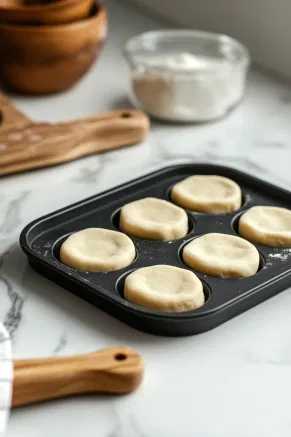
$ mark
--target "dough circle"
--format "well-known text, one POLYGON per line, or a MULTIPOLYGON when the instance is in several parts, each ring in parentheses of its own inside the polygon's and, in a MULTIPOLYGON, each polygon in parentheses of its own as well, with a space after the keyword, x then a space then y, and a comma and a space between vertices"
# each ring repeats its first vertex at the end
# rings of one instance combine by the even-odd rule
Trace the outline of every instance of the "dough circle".
POLYGON ((291 211, 287 209, 283 208, 268 206, 256 206, 251 208, 240 217, 239 224, 239 234, 243 237, 252 242, 272 247, 291 248, 291 211))
POLYGON ((88 228, 70 235, 63 243, 60 250, 60 260, 66 265, 78 270, 94 272, 107 272, 121 269, 129 265, 134 261, 136 254, 135 246, 129 237, 119 232, 109 230, 100 228, 88 228))
POLYGON ((225 177, 213 175, 195 175, 187 178, 178 183, 172 188, 171 195, 171 199, 177 204, 192 211, 216 214, 226 213, 234 211, 240 208, 242 201, 242 194, 239 185, 235 182, 225 177))
POLYGON ((188 232, 188 217, 185 211, 179 207, 165 200, 149 197, 129 203, 121 209, 120 220, 119 226, 122 231, 131 236, 142 239, 160 240, 165 241, 178 239, 184 237, 188 232))
POLYGON ((124 295, 125 299, 137 305, 150 309, 167 312, 180 312, 193 310, 202 306, 205 302, 202 283, 196 275, 191 271, 173 266, 165 265, 157 265, 136 270, 126 278, 124 288, 124 295))
POLYGON ((232 278, 240 278, 254 275, 258 271, 260 259, 259 253, 255 247, 250 243, 242 238, 225 234, 213 233, 209 233, 192 241, 184 247, 182 255, 185 264, 194 269, 205 274, 217 277, 232 278))

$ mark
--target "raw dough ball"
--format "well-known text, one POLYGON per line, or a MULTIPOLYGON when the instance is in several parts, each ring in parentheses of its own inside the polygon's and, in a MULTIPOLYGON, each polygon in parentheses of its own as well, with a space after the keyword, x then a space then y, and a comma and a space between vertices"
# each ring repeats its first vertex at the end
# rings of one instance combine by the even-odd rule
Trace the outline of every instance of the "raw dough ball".
POLYGON ((124 232, 132 236, 143 239, 162 240, 172 240, 184 237, 188 231, 188 217, 185 211, 179 207, 167 201, 155 198, 145 198, 130 203, 126 205, 121 209, 120 220, 120 229, 124 232))
POLYGON ((191 268, 212 276, 228 278, 238 278, 251 276, 255 274, 258 270, 260 259, 257 249, 250 243, 239 237, 224 234, 210 233, 197 238, 184 247, 182 256, 185 263, 191 268))
POLYGON ((196 275, 188 270, 166 265, 157 265, 136 270, 126 278, 124 288, 124 295, 125 299, 137 305, 155 310, 169 312, 178 312, 194 310, 200 307, 204 304, 205 300, 202 283, 196 275))
POLYGON ((176 184, 171 191, 171 199, 177 204, 192 211, 216 214, 226 213, 234 211, 240 208, 242 201, 242 196, 240 186, 230 179, 221 176, 203 175, 194 175, 196 176, 191 176, 176 184))
POLYGON ((129 237, 119 232, 109 230, 100 228, 89 228, 75 233, 69 236, 62 245, 60 251, 60 260, 68 266, 78 270, 94 272, 107 272, 121 269, 131 264, 134 260, 136 255, 135 246, 129 237))
POLYGON ((239 221, 239 234, 243 237, 255 243, 273 247, 291 247, 291 211, 287 209, 277 207, 265 206, 257 206, 251 208, 245 213, 241 217, 239 221))

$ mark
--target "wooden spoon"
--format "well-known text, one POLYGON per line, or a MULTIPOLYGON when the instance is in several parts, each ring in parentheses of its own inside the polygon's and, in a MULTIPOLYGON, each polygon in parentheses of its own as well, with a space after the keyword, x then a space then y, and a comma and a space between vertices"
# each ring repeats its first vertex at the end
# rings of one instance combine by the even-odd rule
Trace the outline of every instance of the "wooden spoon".
POLYGON ((130 393, 138 387, 143 379, 144 365, 142 357, 135 351, 126 347, 112 347, 93 353, 74 356, 27 360, 18 360, 14 361, 14 377, 13 388, 12 407, 20 406, 73 395, 89 393, 100 393, 123 394, 130 393))

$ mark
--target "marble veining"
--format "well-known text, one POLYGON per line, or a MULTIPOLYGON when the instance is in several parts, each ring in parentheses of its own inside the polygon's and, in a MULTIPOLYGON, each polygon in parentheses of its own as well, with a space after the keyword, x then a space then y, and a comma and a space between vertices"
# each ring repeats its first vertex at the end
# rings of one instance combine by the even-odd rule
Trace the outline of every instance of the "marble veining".
POLYGON ((19 195, 14 199, 9 201, 4 215, 2 221, 0 225, 0 238, 5 238, 21 224, 19 214, 22 202, 24 202, 29 193, 28 191, 23 191, 25 192, 20 191, 19 195))
POLYGON ((56 356, 62 354, 63 354, 68 342, 67 334, 66 331, 64 331, 59 340, 58 343, 55 348, 53 352, 53 355, 56 356))
POLYGON ((112 414, 112 429, 105 437, 147 437, 140 427, 134 415, 131 415, 125 420, 122 419, 113 405, 112 414))
MULTIPOLYGON (((14 411, 10 418, 7 437, 61 437, 65 435, 93 437, 194 437, 291 437, 290 407, 291 401, 291 347, 290 343, 291 321, 291 289, 286 291, 208 333, 187 338, 161 338, 138 332, 77 298, 32 270, 18 244, 19 234, 27 223, 40 216, 167 165, 188 162, 202 162, 232 166, 290 190, 291 134, 291 87, 256 71, 250 72, 245 99, 241 105, 223 120, 208 125, 172 125, 153 123, 150 135, 142 144, 84 159, 63 165, 0 179, 0 318, 12 336, 14 358, 56 356, 89 352, 113 345, 126 345, 136 348, 144 357, 146 365, 146 380, 137 392, 125 397, 87 396, 48 403, 14 411)), ((128 72, 120 51, 127 39, 140 32, 161 27, 161 23, 144 15, 125 3, 109 0, 110 36, 100 60, 74 89, 60 95, 38 98, 11 96, 20 109, 36 120, 58 121, 93 114, 128 104, 126 98, 129 86, 128 72)))
POLYGON ((10 254, 15 244, 14 244, 6 250, 0 257, 0 281, 6 290, 6 291, 10 304, 7 309, 7 311, 3 319, 4 325, 12 337, 19 324, 22 316, 22 311, 24 299, 14 288, 10 281, 5 275, 6 274, 2 271, 5 262, 5 258, 10 254))

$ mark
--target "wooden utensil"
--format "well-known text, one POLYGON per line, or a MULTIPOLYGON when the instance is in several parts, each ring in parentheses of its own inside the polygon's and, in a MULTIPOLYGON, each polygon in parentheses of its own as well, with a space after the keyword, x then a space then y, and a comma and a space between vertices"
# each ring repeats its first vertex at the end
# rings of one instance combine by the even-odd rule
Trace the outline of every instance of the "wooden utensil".
POLYGON ((81 20, 70 23, 51 25, 21 25, 2 22, 0 16, 0 78, 4 84, 20 92, 32 94, 44 94, 60 92, 73 86, 85 73, 90 67, 96 58, 102 47, 107 34, 107 14, 104 6, 94 2, 94 7, 90 16, 81 20))
POLYGON ((67 23, 86 18, 89 14, 94 0, 58 0, 50 2, 33 1, 25 0, 0 0, 0 17, 2 22, 6 22, 24 24, 56 24, 67 23))
POLYGON ((117 110, 99 115, 56 124, 42 123, 36 123, 18 111, 4 96, 0 94, 0 176, 41 167, 51 166, 73 160, 84 156, 138 143, 144 139, 149 129, 149 119, 142 111, 130 109, 117 110))
POLYGON ((139 386, 143 378, 144 366, 143 360, 139 354, 133 350, 126 347, 111 347, 94 353, 65 357, 28 360, 18 360, 14 362, 14 379, 13 386, 12 407, 24 405, 74 395, 88 393, 101 393, 124 394, 131 392, 139 386))

